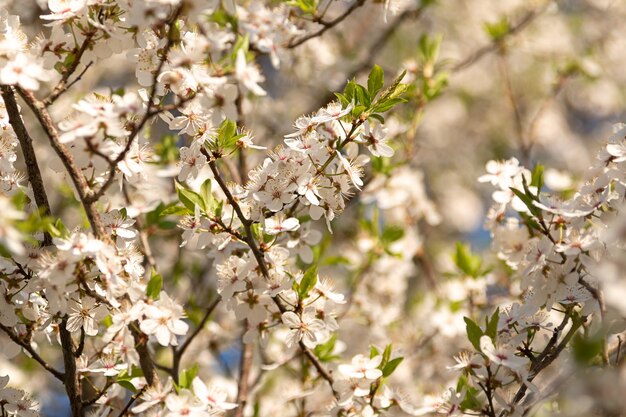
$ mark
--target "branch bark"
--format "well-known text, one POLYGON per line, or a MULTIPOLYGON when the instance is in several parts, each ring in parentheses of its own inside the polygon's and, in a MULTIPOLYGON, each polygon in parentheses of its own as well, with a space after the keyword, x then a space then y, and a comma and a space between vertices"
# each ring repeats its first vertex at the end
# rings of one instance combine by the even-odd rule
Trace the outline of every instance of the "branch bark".
MULTIPOLYGON (((243 342, 243 334, 242 337, 242 348, 241 353, 238 386, 238 391, 236 401, 238 405, 237 409, 235 411, 234 417, 243 417, 245 408, 248 401, 248 397, 250 384, 250 375, 253 359, 253 343, 247 344, 243 342)), ((244 327, 245 329, 248 323, 246 319, 244 327)))
MULTIPOLYGON (((10 86, 1 85, 1 92, 9 118, 9 121, 17 136, 21 147, 25 162, 28 178, 32 188, 36 204, 42 215, 51 215, 50 206, 37 160, 32 139, 27 130, 20 115, 14 92, 10 86)), ((44 232, 43 246, 47 246, 52 244, 52 237, 48 232, 44 232)))
POLYGON ((64 380, 65 389, 69 400, 72 417, 81 417, 85 416, 82 400, 81 386, 79 377, 76 366, 76 358, 74 354, 74 343, 71 334, 67 329, 68 315, 64 316, 59 325, 59 331, 65 369, 64 380))
POLYGON ((96 206, 96 201, 90 200, 92 192, 86 179, 79 167, 76 164, 73 156, 67 147, 60 141, 60 137, 58 131, 51 118, 44 104, 35 97, 32 92, 23 89, 18 87, 17 91, 31 109, 39 121, 47 136, 53 148, 61 160, 69 175, 78 193, 81 202, 84 208, 93 231, 96 238, 103 240, 109 240, 106 234, 103 222, 96 206))

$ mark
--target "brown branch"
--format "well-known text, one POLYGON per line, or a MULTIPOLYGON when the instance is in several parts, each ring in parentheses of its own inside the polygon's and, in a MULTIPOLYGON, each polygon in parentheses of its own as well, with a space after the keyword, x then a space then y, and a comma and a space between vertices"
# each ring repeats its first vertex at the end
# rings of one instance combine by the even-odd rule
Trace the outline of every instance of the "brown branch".
POLYGON ((175 380, 178 376, 180 367, 180 363, 184 354, 194 339, 200 334, 211 315, 220 302, 221 300, 221 296, 217 296, 213 301, 207 308, 206 312, 199 323, 195 329, 178 348, 173 351, 172 375, 175 375, 175 380))
POLYGON ((322 20, 318 18, 314 21, 322 26, 322 28, 316 31, 304 36, 299 39, 290 41, 287 46, 287 48, 294 48, 306 42, 311 39, 321 36, 327 31, 340 23, 344 20, 353 12, 364 4, 366 0, 356 0, 346 11, 333 20, 327 21, 322 20))
POLYGON ((132 396, 126 405, 121 411, 118 417, 122 417, 128 414, 129 409, 136 400, 136 399, 140 397, 147 388, 147 386, 143 386, 137 393, 132 396))
MULTIPOLYGON (((248 398, 250 383, 250 375, 253 359, 253 344, 251 343, 247 344, 243 342, 243 334, 242 336, 242 344, 239 373, 237 399, 236 400, 238 406, 235 411, 234 417, 243 417, 245 408, 248 402, 248 398)), ((244 327, 247 327, 249 321, 245 320, 244 327)))
POLYGON ((69 150, 60 140, 59 134, 44 104, 35 97, 31 92, 18 87, 17 91, 34 113, 48 137, 53 148, 61 160, 69 175, 78 193, 81 202, 84 208, 93 231, 96 238, 103 240, 108 240, 102 220, 96 206, 96 202, 90 199, 92 192, 86 179, 79 167, 76 164, 73 156, 69 150))
POLYGON ((21 347, 30 354, 30 357, 40 364, 44 369, 50 373, 57 379, 63 382, 64 380, 64 374, 54 368, 45 361, 32 347, 29 343, 23 340, 9 328, 5 326, 0 323, 0 328, 3 332, 7 334, 10 339, 21 347))
MULTIPOLYGON (((350 80, 355 78, 365 71, 371 68, 376 58, 404 22, 410 20, 419 19, 428 5, 422 5, 416 9, 404 11, 400 14, 382 31, 378 37, 370 46, 367 50, 362 61, 354 66, 346 76, 345 79, 350 80)), ((316 104, 308 113, 313 113, 326 104, 336 99, 332 91, 328 91, 320 98, 316 100, 316 104)))
MULTIPOLYGON (((540 372, 554 362, 559 355, 564 349, 585 321, 584 319, 572 319, 572 324, 567 334, 561 340, 557 345, 559 336, 566 326, 570 318, 567 313, 563 320, 552 336, 542 353, 533 361, 527 381, 532 382, 540 372)), ((519 389, 513 399, 513 403, 519 403, 523 398, 528 388, 528 384, 523 384, 519 389)), ((500 417, 504 416, 507 411, 503 411, 500 415, 500 417)))
MULTIPOLYGON (((162 55, 157 68, 153 75, 151 91, 148 97, 146 112, 137 124, 133 128, 130 133, 126 144, 121 153, 113 160, 107 158, 109 165, 109 172, 107 178, 98 191, 87 198, 90 203, 95 203, 104 195, 106 191, 113 183, 117 169, 117 165, 124 159, 130 150, 135 139, 141 130, 152 117, 160 113, 162 109, 153 111, 152 108, 154 99, 156 96, 158 83, 157 80, 169 55, 169 52, 176 41, 174 24, 180 15, 183 9, 184 3, 181 3, 167 23, 169 27, 167 38, 167 42, 163 49, 162 55)), ((188 100, 189 98, 180 102, 177 106, 188 100)))
MULTIPOLYGON (((9 86, 1 85, 1 92, 9 118, 9 121, 19 140, 24 158, 26 168, 29 181, 33 190, 35 201, 42 215, 46 216, 51 214, 50 206, 37 160, 33 145, 33 141, 26 128, 20 115, 14 92, 9 86)), ((43 246, 47 246, 52 244, 52 237, 48 232, 44 232, 43 246)))
MULTIPOLYGON (((271 278, 262 253, 258 247, 251 228, 252 221, 245 217, 238 203, 230 191, 223 179, 216 165, 214 156, 208 155, 210 159, 208 163, 216 181, 226 196, 227 200, 234 210, 239 219, 243 225, 246 234, 245 239, 258 264, 262 274, 267 279, 271 278)), ((325 369, 314 353, 309 350, 301 341, 299 346, 305 355, 317 370, 321 377, 328 382, 332 390, 333 379, 329 371, 325 369)), ((278 296, 272 298, 275 303, 281 312, 285 312, 286 308, 278 296)), ((324 165, 328 165, 333 154, 324 165)), ((333 394, 338 395, 333 389, 333 394)))
POLYGON ((451 72, 456 73, 464 70, 470 67, 477 62, 490 53, 496 51, 506 39, 515 35, 520 32, 528 26, 547 9, 551 1, 547 1, 543 6, 529 11, 516 23, 508 28, 510 29, 498 39, 480 47, 458 62, 451 68, 451 72))
POLYGON ((140 366, 142 370, 144 378, 145 378, 148 386, 152 386, 160 383, 155 370, 155 366, 148 348, 148 336, 139 330, 139 323, 136 321, 128 325, 135 343, 135 348, 139 356, 140 366))
POLYGON ((330 372, 323 365, 316 356, 310 349, 305 346, 303 341, 300 341, 299 344, 300 348, 305 355, 308 359, 313 365, 321 376, 329 383, 334 394, 337 395, 332 387, 334 380, 330 372))
POLYGON ((244 227, 245 233, 245 239, 253 254, 262 273, 265 278, 269 279, 270 275, 264 260, 264 257, 258 247, 251 228, 252 223, 243 213, 239 205, 233 196, 223 179, 217 167, 213 156, 209 155, 209 166, 218 184, 226 196, 229 203, 233 208, 237 216, 240 220, 244 227))
POLYGON ((83 402, 83 406, 89 406, 94 404, 95 403, 107 393, 108 389, 116 383, 114 378, 108 378, 108 380, 105 384, 103 388, 99 390, 98 391, 91 399, 84 401, 83 402))
POLYGON ((71 75, 75 72, 79 65, 82 57, 84 53, 90 45, 91 41, 96 33, 95 29, 86 34, 86 36, 77 52, 71 64, 63 73, 62 78, 54 88, 50 95, 43 100, 43 104, 46 108, 53 103, 68 89, 79 80, 86 71, 90 67, 91 63, 89 63, 86 67, 78 76, 75 80, 68 84, 68 81, 71 75))
POLYGON ((68 315, 64 315, 59 326, 59 332, 63 355, 64 367, 65 367, 64 380, 65 389, 69 400, 72 417, 84 417, 84 410, 82 400, 82 394, 81 385, 76 365, 76 358, 74 354, 74 343, 70 332, 67 328, 68 315))
POLYGON ((512 109, 515 128, 517 135, 518 142, 524 165, 528 165, 530 162, 530 147, 526 138, 520 107, 516 96, 514 92, 507 62, 504 50, 500 48, 498 55, 498 62, 505 91, 506 96, 512 109))

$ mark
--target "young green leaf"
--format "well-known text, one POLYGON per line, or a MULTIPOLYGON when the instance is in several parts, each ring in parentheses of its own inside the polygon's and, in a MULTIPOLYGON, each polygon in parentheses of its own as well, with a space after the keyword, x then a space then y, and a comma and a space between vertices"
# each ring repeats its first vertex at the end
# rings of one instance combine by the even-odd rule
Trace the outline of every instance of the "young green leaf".
POLYGON ((305 271, 304 275, 300 282, 298 290, 298 294, 300 301, 306 298, 311 290, 314 288, 317 282, 317 265, 313 265, 305 271))
POLYGON ((404 359, 403 357, 398 357, 391 360, 389 360, 382 370, 383 373, 383 377, 387 377, 391 375, 404 359))
POLYGON ((473 321, 467 317, 463 317, 466 324, 466 332, 469 340, 477 351, 481 352, 480 343, 480 339, 484 334, 481 328, 473 321))
POLYGON ((151 299, 156 300, 159 298, 163 283, 163 279, 161 275, 153 271, 152 275, 150 279, 146 288, 146 295, 151 299))
POLYGON ((374 65, 374 66, 370 73, 368 77, 368 90, 371 98, 375 97, 377 93, 381 90, 384 85, 384 72, 382 68, 378 65, 374 65))

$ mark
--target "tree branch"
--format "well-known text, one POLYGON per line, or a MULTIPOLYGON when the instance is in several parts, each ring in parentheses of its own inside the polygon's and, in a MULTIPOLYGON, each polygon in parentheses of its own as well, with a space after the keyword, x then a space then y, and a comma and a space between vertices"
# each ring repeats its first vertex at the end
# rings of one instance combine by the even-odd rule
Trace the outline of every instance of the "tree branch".
MULTIPOLYGON (((24 158, 28 179, 31 185, 37 206, 43 216, 51 214, 49 201, 46 192, 33 145, 33 141, 26 128, 20 115, 18 107, 13 90, 9 86, 1 85, 1 92, 9 118, 9 121, 15 132, 19 140, 24 158)), ((52 244, 52 237, 48 232, 44 232, 43 246, 47 246, 52 244)))
POLYGON ((148 338, 144 333, 139 330, 139 323, 136 321, 128 325, 135 343, 135 348, 139 356, 140 365, 148 386, 152 386, 160 383, 155 370, 155 366, 148 348, 148 338))
POLYGON ((63 73, 62 78, 50 94, 43 100, 43 104, 46 108, 53 103, 68 89, 79 80, 86 71, 90 67, 91 63, 89 63, 86 67, 78 76, 75 80, 68 84, 68 81, 71 75, 75 72, 79 65, 82 57, 84 53, 90 45, 91 41, 97 32, 94 29, 87 33, 83 42, 74 57, 74 59, 71 64, 63 73))
MULTIPOLYGON (((243 225, 246 233, 245 239, 258 264, 262 274, 267 279, 271 278, 265 262, 264 257, 257 245, 251 227, 252 222, 244 215, 238 203, 233 196, 223 179, 216 165, 214 156, 209 155, 209 166, 218 184, 226 196, 227 200, 234 210, 237 216, 243 225)), ((327 381, 331 387, 334 381, 329 371, 325 369, 314 353, 309 350, 301 341, 299 346, 305 355, 317 370, 321 377, 327 381)), ((288 310, 277 296, 272 298, 275 303, 281 312, 288 310)), ((333 389, 333 394, 338 395, 333 389)))
POLYGON ((516 23, 508 28, 510 29, 498 39, 480 47, 458 62, 451 68, 451 72, 456 73, 464 70, 470 67, 477 62, 490 53, 496 51, 501 45, 503 41, 510 37, 515 35, 520 32, 529 25, 547 9, 551 1, 547 1, 543 6, 529 11, 516 23))
MULTIPOLYGON (((243 417, 245 407, 248 401, 248 397, 250 384, 250 372, 253 360, 253 344, 251 343, 247 344, 243 342, 243 334, 242 337, 242 348, 241 353, 239 374, 237 398, 236 399, 238 406, 235 411, 234 417, 243 417)), ((248 322, 246 319, 244 327, 247 327, 248 322)))
POLYGON ((304 36, 299 39, 290 41, 286 48, 294 48, 306 42, 311 39, 321 36, 327 31, 340 23, 344 20, 353 12, 364 4, 366 0, 356 0, 347 10, 336 18, 327 22, 318 18, 315 22, 322 25, 323 27, 316 31, 304 36))
POLYGON ((184 354, 194 339, 200 334, 211 315, 221 300, 221 296, 217 296, 213 301, 207 308, 206 312, 197 326, 193 332, 186 339, 181 346, 174 350, 173 357, 172 374, 178 376, 179 373, 180 363, 184 354))
POLYGON ((72 417, 84 417, 84 410, 82 402, 82 394, 80 381, 76 366, 76 358, 74 354, 74 343, 70 332, 67 328, 68 315, 64 315, 59 326, 59 332, 63 355, 64 367, 65 367, 64 380, 65 389, 69 400, 72 417))
POLYGON ((76 164, 73 156, 69 150, 60 140, 59 134, 44 104, 35 97, 31 92, 18 87, 17 91, 34 113, 48 137, 53 148, 61 160, 69 175, 78 193, 81 202, 84 208, 93 231, 96 238, 103 240, 108 240, 102 220, 96 206, 96 202, 90 199, 92 192, 85 177, 80 169, 76 164))
POLYGON ((1 324, 0 325, 0 329, 5 333, 6 333, 11 340, 20 346, 29 353, 31 358, 37 362, 57 379, 63 383, 65 377, 63 373, 57 370, 47 363, 32 347, 29 343, 23 340, 17 335, 9 328, 1 324))

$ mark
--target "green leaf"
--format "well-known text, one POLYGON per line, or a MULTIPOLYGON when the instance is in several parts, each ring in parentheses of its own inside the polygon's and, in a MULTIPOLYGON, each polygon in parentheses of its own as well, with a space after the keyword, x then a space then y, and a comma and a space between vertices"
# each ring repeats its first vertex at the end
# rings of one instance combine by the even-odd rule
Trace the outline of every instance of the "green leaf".
POLYGON ((188 208, 174 204, 164 209, 158 213, 158 217, 161 218, 171 215, 182 215, 191 214, 188 208))
POLYGON ((347 83, 343 94, 348 103, 353 102, 356 95, 356 83, 353 79, 347 83))
POLYGON ((348 106, 350 102, 346 97, 344 94, 338 93, 335 92, 334 94, 339 100, 342 105, 342 107, 346 107, 348 106))
POLYGON ((136 387, 128 380, 122 379, 124 380, 120 380, 116 381, 119 385, 126 389, 130 391, 135 392, 137 391, 136 387))
POLYGON ((213 200, 212 189, 212 181, 209 177, 207 180, 205 180, 201 187, 200 191, 200 195, 203 201, 205 206, 208 210, 212 205, 213 200))
POLYGON ((371 102, 371 97, 367 89, 361 85, 357 84, 356 87, 356 94, 359 105, 360 104, 366 107, 366 108, 370 106, 371 102))
POLYGON ((383 244, 387 244, 392 243, 399 240, 403 238, 405 233, 403 227, 397 226, 387 226, 384 230, 381 236, 381 240, 383 244))
POLYGON ((470 384, 466 375, 462 374, 459 378, 456 388, 457 393, 461 392, 465 387, 466 393, 464 400, 460 404, 462 410, 472 410, 479 411, 483 408, 483 404, 477 397, 479 390, 471 385, 470 384))
POLYGON ((397 357, 387 362, 382 371, 383 373, 383 377, 387 377, 391 375, 404 359, 403 357, 397 357))
POLYGON ((129 374, 126 370, 122 370, 116 377, 114 381, 123 387, 133 392, 137 391, 136 387, 130 382, 132 379, 137 378, 143 376, 143 373, 141 369, 133 365, 129 374))
POLYGON ((190 388, 193 380, 198 374, 198 366, 196 363, 194 366, 181 372, 179 378, 179 388, 188 389, 190 388))
POLYGON ((485 334, 491 338, 494 342, 495 343, 497 335, 498 326, 499 318, 499 307, 498 307, 493 314, 489 320, 486 320, 486 329, 485 334))
POLYGON ((484 334, 481 328, 473 321, 467 317, 463 317, 466 324, 466 332, 469 340, 477 351, 481 352, 480 345, 480 339, 484 334))
POLYGON ((191 190, 182 187, 178 187, 178 193, 179 199, 183 205, 193 213, 195 212, 196 205, 206 212, 206 206, 202 197, 197 193, 191 190))
POLYGON ((69 236, 69 231, 62 221, 61 219, 57 219, 54 223, 50 223, 48 226, 48 231, 53 237, 60 238, 69 236))
POLYGON ((532 196, 521 191, 513 187, 510 187, 511 191, 518 197, 535 217, 540 218, 542 214, 541 210, 533 204, 534 200, 532 196))
POLYGON ((493 23, 485 23, 484 28, 487 34, 491 37, 493 41, 498 41, 502 40, 505 36, 509 34, 510 30, 510 25, 508 20, 505 16, 498 21, 493 23))
POLYGON ((313 265, 305 271, 304 275, 300 282, 298 289, 298 294, 300 301, 306 298, 311 290, 314 288, 317 282, 317 265, 313 265))
POLYGON ((339 358, 339 356, 334 354, 335 347, 337 338, 337 334, 332 334, 328 341, 315 347, 314 350, 315 355, 319 358, 320 361, 325 362, 329 362, 335 360, 339 358))
POLYGON ((317 0, 290 0, 285 3, 291 6, 298 7, 303 13, 308 14, 315 15, 317 8, 317 0))
POLYGON ((462 272, 471 277, 476 278, 481 275, 482 260, 480 256, 472 254, 468 247, 460 242, 457 242, 455 255, 454 256, 454 261, 456 265, 462 272))
POLYGON ((601 353, 603 342, 603 337, 599 334, 588 336, 584 336, 577 332, 572 341, 573 354, 577 363, 584 365, 588 364, 601 353))
POLYGON ((372 112, 378 113, 382 113, 386 112, 398 104, 401 103, 407 102, 407 100, 403 98, 392 98, 382 101, 371 109, 372 112))
POLYGON ((160 293, 163 283, 163 279, 161 275, 157 273, 153 269, 152 275, 148 283, 146 290, 146 295, 151 299, 155 300, 159 299, 160 293))
POLYGON ((384 85, 384 72, 382 68, 378 65, 374 65, 368 77, 368 81, 367 81, 369 93, 370 97, 375 97, 377 93, 381 90, 384 85))
POLYGON ((387 344, 383 353, 383 357, 380 366, 381 369, 387 364, 391 356, 392 350, 392 344, 387 344))
POLYGON ((370 359, 371 359, 379 355, 380 355, 380 350, 379 352, 378 348, 373 345, 370 345, 370 359))
POLYGON ((369 118, 374 119, 383 124, 385 123, 385 120, 383 116, 379 114, 373 113, 375 114, 370 114, 369 118))
POLYGON ((543 182, 544 166, 540 164, 536 164, 534 167, 532 174, 531 182, 531 186, 533 186, 537 187, 537 196, 543 186, 543 182))

